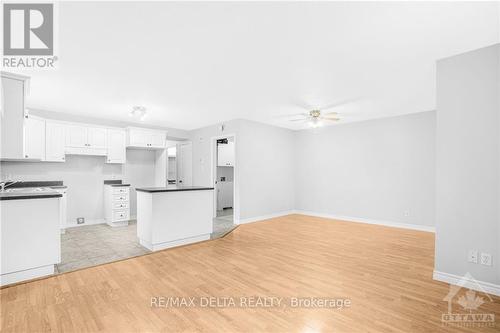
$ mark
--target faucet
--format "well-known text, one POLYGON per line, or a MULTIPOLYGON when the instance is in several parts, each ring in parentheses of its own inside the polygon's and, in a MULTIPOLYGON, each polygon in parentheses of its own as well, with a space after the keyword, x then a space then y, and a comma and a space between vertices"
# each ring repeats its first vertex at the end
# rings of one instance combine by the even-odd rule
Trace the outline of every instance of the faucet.
POLYGON ((7 180, 6 181, 0 182, 0 192, 4 192, 6 188, 14 184, 20 182, 17 180, 10 180, 12 181, 7 180))

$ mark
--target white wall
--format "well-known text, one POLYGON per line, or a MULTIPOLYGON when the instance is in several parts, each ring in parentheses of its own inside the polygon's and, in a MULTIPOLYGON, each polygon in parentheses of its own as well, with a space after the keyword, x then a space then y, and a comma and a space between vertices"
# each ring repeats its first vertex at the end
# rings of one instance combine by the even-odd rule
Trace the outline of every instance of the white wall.
POLYGON ((127 150, 127 156, 126 165, 104 164, 104 157, 90 156, 66 155, 66 163, 30 162, 0 162, 2 180, 9 174, 13 175, 15 179, 30 180, 62 180, 68 187, 68 221, 75 225, 77 217, 84 217, 88 220, 104 219, 103 194, 103 179, 121 179, 126 183, 131 183, 131 215, 136 216, 136 197, 134 187, 150 186, 154 185, 154 152, 143 150, 127 150))
MULTIPOLYGON (((246 120, 234 120, 226 123, 224 134, 236 134, 235 153, 236 164, 235 177, 236 186, 235 195, 235 216, 241 220, 292 210, 294 205, 294 148, 293 131, 246 120)), ((193 184, 213 186, 211 171, 212 156, 211 137, 223 135, 218 124, 200 129, 191 132, 191 139, 193 143, 193 184)))
POLYGON ((297 132, 295 138, 297 172, 295 176, 296 184, 295 205, 296 209, 329 215, 341 216, 426 226, 434 226, 435 158, 435 111, 321 128, 297 132), (409 216, 405 216, 405 212, 409 212, 409 216))
POLYGON ((436 226, 437 232, 435 266, 436 271, 462 276, 469 271, 477 280, 500 284, 500 134, 500 64, 500 44, 438 61, 437 69, 437 187, 436 226), (493 266, 490 267, 467 262, 468 251, 473 249, 493 254, 493 266))

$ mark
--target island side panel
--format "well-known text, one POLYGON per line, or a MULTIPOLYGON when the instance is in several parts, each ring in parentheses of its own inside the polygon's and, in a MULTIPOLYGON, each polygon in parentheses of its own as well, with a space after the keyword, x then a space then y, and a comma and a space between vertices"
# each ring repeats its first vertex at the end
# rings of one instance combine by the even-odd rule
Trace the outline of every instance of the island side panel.
POLYGON ((137 235, 139 239, 140 244, 152 251, 152 213, 153 215, 152 206, 152 193, 142 192, 137 191, 137 235))
POLYGON ((208 239, 213 230, 213 190, 196 190, 192 191, 178 191, 153 193, 153 216, 152 241, 156 250, 190 243, 208 239))
POLYGON ((60 198, 6 200, 0 201, 1 219, 1 255, 0 270, 2 275, 1 280, 2 285, 13 283, 23 280, 54 273, 54 265, 61 261, 60 239, 60 198))

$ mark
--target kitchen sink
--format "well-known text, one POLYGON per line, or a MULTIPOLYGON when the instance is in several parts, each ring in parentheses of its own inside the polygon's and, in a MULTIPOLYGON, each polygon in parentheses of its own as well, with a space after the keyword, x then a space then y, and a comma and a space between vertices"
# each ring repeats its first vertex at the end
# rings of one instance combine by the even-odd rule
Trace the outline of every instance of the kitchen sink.
POLYGON ((9 193, 23 192, 25 193, 42 192, 51 191, 51 189, 49 188, 45 188, 40 187, 36 188, 8 188, 4 190, 4 192, 9 193))

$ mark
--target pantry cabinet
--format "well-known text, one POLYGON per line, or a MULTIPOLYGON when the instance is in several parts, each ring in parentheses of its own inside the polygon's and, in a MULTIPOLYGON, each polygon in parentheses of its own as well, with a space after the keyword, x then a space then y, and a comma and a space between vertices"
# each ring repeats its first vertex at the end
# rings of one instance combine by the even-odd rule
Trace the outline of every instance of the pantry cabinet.
POLYGON ((29 85, 29 78, 21 75, 1 72, 1 92, 0 123, 1 142, 0 151, 0 159, 5 160, 40 160, 44 158, 45 149, 44 145, 45 125, 43 119, 30 116, 28 112, 25 108, 26 93, 29 85))

